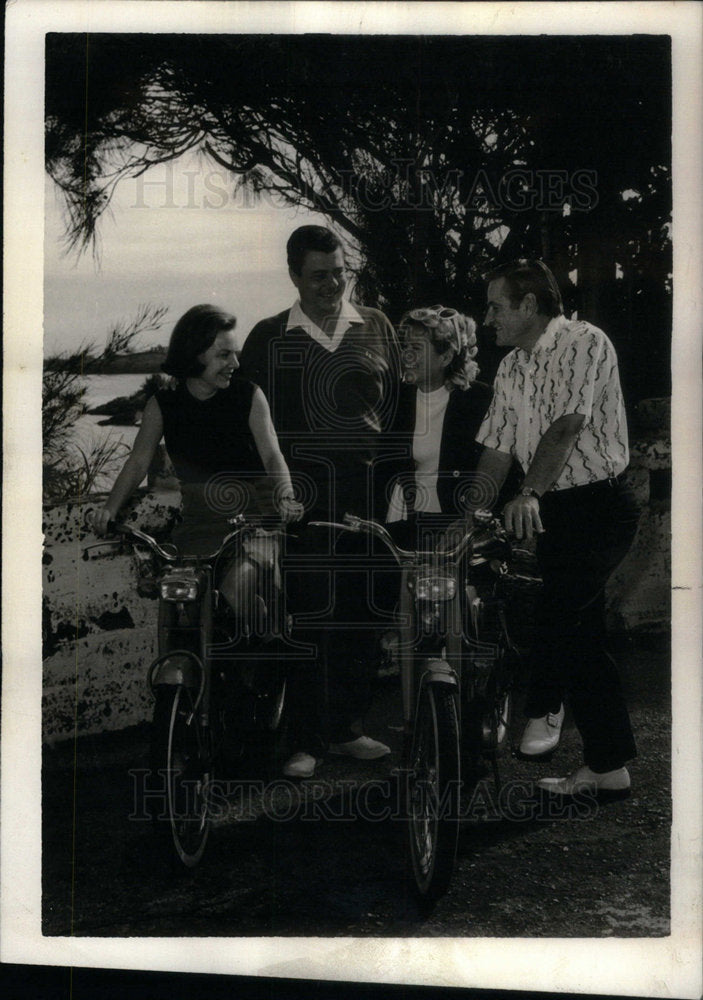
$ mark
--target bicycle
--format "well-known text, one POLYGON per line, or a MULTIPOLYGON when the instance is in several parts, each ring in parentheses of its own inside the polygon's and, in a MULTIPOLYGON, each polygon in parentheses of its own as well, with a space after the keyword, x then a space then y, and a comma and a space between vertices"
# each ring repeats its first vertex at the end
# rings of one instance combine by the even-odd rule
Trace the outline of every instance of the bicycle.
POLYGON ((147 801, 160 849, 175 852, 176 860, 187 868, 195 868, 204 854, 212 819, 209 797, 216 767, 222 764, 226 750, 256 732, 274 733, 280 726, 285 704, 286 672, 280 657, 280 643, 290 632, 290 619, 286 616, 276 566, 278 532, 267 532, 238 514, 231 521, 233 528, 214 553, 203 556, 181 554, 171 542, 162 547, 152 536, 129 525, 112 522, 108 531, 124 536, 135 548, 146 546, 159 562, 155 577, 140 582, 140 594, 158 597, 158 654, 148 668, 147 681, 155 700, 150 745, 151 792, 147 801), (220 564, 230 567, 233 548, 241 602, 235 613, 223 607, 217 588, 220 564), (270 548, 268 561, 253 558, 252 545, 255 541, 270 548), (155 791, 162 778, 163 798, 155 791))
POLYGON ((481 758, 490 758, 499 782, 497 761, 508 745, 513 681, 519 660, 519 652, 510 639, 498 581, 506 574, 511 545, 500 522, 487 511, 474 512, 474 524, 453 549, 444 552, 400 549, 384 526, 347 514, 343 523, 311 522, 317 526, 371 535, 385 544, 401 568, 399 612, 400 630, 399 651, 404 727, 403 759, 399 773, 403 777, 407 842, 415 890, 421 905, 429 909, 449 886, 454 869, 461 815, 461 794, 471 794, 479 779, 481 758))

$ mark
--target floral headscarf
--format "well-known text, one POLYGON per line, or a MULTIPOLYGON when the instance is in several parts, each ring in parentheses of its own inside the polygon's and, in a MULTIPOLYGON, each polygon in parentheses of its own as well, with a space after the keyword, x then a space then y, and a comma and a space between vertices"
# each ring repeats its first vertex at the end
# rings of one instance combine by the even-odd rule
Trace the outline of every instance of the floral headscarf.
POLYGON ((436 305, 435 306, 412 309, 404 314, 398 328, 401 339, 407 335, 411 326, 423 326, 427 331, 430 341, 443 351, 450 347, 454 349, 454 354, 445 369, 446 382, 463 389, 468 388, 478 375, 479 368, 473 359, 477 353, 476 324, 474 320, 452 308, 436 305))

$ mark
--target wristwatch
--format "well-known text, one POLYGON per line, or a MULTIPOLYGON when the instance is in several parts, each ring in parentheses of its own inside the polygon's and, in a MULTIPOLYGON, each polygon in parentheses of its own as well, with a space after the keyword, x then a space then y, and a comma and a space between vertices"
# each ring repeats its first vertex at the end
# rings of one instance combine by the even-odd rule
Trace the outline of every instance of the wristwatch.
POLYGON ((519 492, 517 496, 532 497, 538 500, 540 499, 540 494, 535 490, 531 488, 527 487, 523 487, 519 492))

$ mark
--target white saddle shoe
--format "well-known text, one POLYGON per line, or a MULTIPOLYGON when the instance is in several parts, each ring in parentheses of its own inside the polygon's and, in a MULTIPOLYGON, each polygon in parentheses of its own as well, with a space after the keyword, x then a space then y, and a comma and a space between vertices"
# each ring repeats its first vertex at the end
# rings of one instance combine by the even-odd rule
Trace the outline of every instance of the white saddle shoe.
POLYGON ((330 744, 328 749, 330 754, 346 756, 358 759, 368 760, 377 759, 391 753, 390 748, 386 745, 365 735, 363 735, 354 740, 337 744, 330 744))
POLYGON ((550 713, 545 716, 529 720, 524 731, 519 748, 519 754, 523 757, 536 759, 551 753, 557 746, 559 742, 565 713, 563 703, 557 713, 550 713))
POLYGON ((606 802, 626 798, 631 792, 631 782, 629 773, 625 767, 601 773, 594 772, 588 766, 584 765, 566 777, 541 779, 536 783, 538 789, 562 800, 579 796, 595 797, 598 802, 606 802))
POLYGON ((315 757, 305 752, 297 752, 288 759, 283 768, 283 774, 287 777, 303 779, 313 777, 317 762, 315 757))

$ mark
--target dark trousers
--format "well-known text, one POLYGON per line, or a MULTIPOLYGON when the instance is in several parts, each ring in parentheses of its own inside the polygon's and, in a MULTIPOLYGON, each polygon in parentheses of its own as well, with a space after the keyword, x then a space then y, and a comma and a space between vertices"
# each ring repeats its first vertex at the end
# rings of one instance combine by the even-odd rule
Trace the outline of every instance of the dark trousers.
POLYGON ((605 584, 627 552, 636 532, 639 512, 633 493, 618 479, 546 494, 539 504, 545 533, 538 537, 537 555, 544 583, 543 599, 539 610, 526 714, 533 718, 557 711, 566 693, 583 743, 584 762, 594 770, 601 772, 619 768, 637 752, 616 666, 606 647, 605 610, 605 584))
POLYGON ((291 750, 314 752, 330 742, 346 742, 363 734, 363 718, 370 705, 377 633, 385 624, 379 590, 383 570, 372 539, 343 532, 334 532, 307 526, 293 531, 297 538, 288 538, 282 565, 288 608, 294 617, 293 640, 309 647, 291 667, 289 694, 289 742, 291 750))

